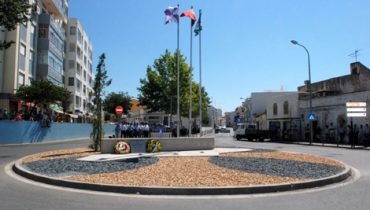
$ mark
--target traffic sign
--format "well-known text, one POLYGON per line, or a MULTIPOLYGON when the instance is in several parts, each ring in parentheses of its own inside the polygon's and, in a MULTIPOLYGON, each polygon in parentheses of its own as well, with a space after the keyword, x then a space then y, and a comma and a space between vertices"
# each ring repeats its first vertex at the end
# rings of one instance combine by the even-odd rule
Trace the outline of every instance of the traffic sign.
POLYGON ((365 117, 367 116, 366 112, 366 108, 367 104, 366 102, 348 102, 346 103, 347 111, 347 117, 365 117))
POLYGON ((365 113, 361 112, 350 112, 352 113, 347 113, 347 117, 366 117, 366 111, 365 113))
POLYGON ((366 107, 366 102, 346 102, 346 107, 366 107))
POLYGON ((115 108, 116 114, 118 114, 119 115, 123 113, 123 107, 122 106, 118 106, 115 108))
POLYGON ((315 121, 316 119, 316 114, 314 113, 309 113, 308 116, 308 120, 311 121, 315 121))
POLYGON ((366 107, 359 107, 357 108, 347 108, 347 112, 366 112, 366 107))

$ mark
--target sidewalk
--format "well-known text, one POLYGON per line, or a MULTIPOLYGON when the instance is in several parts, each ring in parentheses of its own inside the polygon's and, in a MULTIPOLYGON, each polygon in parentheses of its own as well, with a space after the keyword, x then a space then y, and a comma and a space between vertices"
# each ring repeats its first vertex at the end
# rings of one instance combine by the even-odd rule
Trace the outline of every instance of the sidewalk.
POLYGON ((296 144, 302 145, 313 146, 331 147, 340 148, 353 149, 357 149, 370 150, 370 146, 368 147, 366 147, 362 145, 356 145, 352 148, 350 144, 338 144, 328 143, 312 142, 312 145, 310 145, 310 143, 306 141, 271 141, 271 142, 296 144))

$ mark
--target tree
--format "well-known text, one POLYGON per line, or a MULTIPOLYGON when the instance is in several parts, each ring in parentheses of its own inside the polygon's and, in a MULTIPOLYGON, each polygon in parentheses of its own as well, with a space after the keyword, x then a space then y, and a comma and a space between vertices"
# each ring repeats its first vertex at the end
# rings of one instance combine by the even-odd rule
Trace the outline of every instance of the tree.
MULTIPOLYGON (((141 105, 144 105, 153 112, 158 111, 165 111, 165 112, 175 114, 176 112, 177 102, 177 53, 171 54, 167 49, 164 54, 154 61, 153 65, 147 67, 147 77, 140 80, 141 85, 138 89, 139 93, 138 97, 141 105)), ((180 98, 181 116, 188 116, 189 110, 189 97, 190 75, 190 67, 185 62, 184 56, 179 53, 180 67, 180 98)), ((199 84, 193 81, 192 86, 192 92, 193 104, 192 108, 193 116, 199 116, 199 84)), ((208 105, 210 101, 207 93, 202 86, 202 97, 204 116, 208 105)))
POLYGON ((110 92, 112 93, 108 94, 103 103, 104 109, 104 111, 107 111, 108 113, 115 114, 115 108, 118 106, 122 106, 125 114, 128 114, 128 112, 131 108, 131 104, 130 102, 131 98, 128 94, 126 91, 126 93, 122 92, 114 93, 116 92, 110 92))
POLYGON ((105 54, 103 53, 99 58, 99 62, 96 69, 95 81, 93 89, 94 90, 93 99, 94 106, 92 107, 94 115, 93 126, 93 130, 91 134, 91 137, 93 141, 93 146, 94 150, 99 152, 102 139, 104 137, 104 133, 102 125, 102 107, 103 101, 102 97, 104 94, 104 89, 110 85, 112 80, 108 78, 107 72, 105 68, 105 54))
POLYGON ((69 104, 66 102, 70 99, 71 94, 68 90, 62 87, 60 87, 47 80, 32 80, 30 86, 20 86, 15 95, 15 96, 23 100, 24 101, 29 102, 40 105, 49 105, 57 102, 61 102, 68 106, 69 104))
MULTIPOLYGON (((32 6, 25 0, 0 0, 0 28, 2 32, 15 30, 18 23, 24 23, 30 20, 30 9, 32 6)), ((15 42, 13 41, 8 41, 2 40, 0 43, 0 50, 3 50, 8 48, 15 42)))

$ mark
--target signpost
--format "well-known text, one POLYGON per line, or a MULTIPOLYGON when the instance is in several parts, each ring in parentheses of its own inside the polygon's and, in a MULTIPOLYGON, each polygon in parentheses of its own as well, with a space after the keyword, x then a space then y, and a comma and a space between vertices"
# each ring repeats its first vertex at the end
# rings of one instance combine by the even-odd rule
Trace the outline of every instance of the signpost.
POLYGON ((311 121, 315 121, 316 119, 316 114, 314 113, 309 113, 308 116, 308 120, 311 121))
POLYGON ((123 107, 121 106, 117 106, 115 109, 117 115, 121 115, 123 112, 123 107))
POLYGON ((350 136, 351 140, 351 146, 353 149, 354 145, 354 137, 353 122, 352 118, 355 117, 366 117, 367 115, 366 110, 366 106, 367 106, 366 102, 347 102, 346 105, 347 113, 347 117, 350 117, 351 123, 351 133, 352 135, 350 136))

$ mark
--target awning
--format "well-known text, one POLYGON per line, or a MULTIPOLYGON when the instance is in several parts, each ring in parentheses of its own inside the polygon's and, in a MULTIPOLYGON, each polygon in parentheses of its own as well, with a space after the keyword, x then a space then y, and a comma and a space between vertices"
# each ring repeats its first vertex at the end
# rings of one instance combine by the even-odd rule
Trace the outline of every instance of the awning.
POLYGON ((50 109, 57 113, 64 113, 63 110, 64 109, 57 104, 51 104, 49 107, 50 109))
POLYGON ((70 114, 66 114, 73 118, 78 118, 78 115, 70 114))

